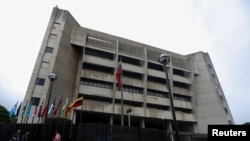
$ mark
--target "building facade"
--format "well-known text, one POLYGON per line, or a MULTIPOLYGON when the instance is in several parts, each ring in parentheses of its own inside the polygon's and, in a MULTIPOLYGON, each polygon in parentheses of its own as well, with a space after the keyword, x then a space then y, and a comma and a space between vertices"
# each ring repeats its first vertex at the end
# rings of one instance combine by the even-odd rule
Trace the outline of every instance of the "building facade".
MULTIPOLYGON (((55 105, 63 98, 62 106, 67 97, 69 99, 69 103, 76 98, 84 96, 83 105, 73 109, 67 118, 72 119, 75 123, 79 122, 86 123, 99 123, 115 125, 120 125, 123 114, 124 122, 124 127, 129 125, 135 127, 160 129, 172 131, 172 119, 171 106, 169 97, 170 93, 166 85, 166 76, 161 65, 158 61, 159 56, 164 53, 168 53, 171 57, 170 63, 167 66, 171 90, 173 94, 174 104, 179 131, 184 132, 207 133, 207 125, 212 124, 233 124, 234 121, 219 81, 212 63, 208 54, 203 52, 198 52, 187 55, 183 55, 112 35, 82 27, 80 25, 68 11, 55 7, 50 18, 49 22, 31 77, 24 100, 27 104, 32 101, 31 113, 35 112, 35 107, 43 104, 43 108, 48 102, 48 96, 50 93, 50 81, 48 77, 49 72, 57 75, 57 79, 53 83, 53 88, 51 91, 51 99, 49 105, 55 100, 55 105), (122 66, 122 90, 117 92, 116 72, 117 66, 121 62, 122 66), (131 113, 126 112, 131 108, 131 113)), ((29 123, 45 122, 43 117, 34 119, 25 117, 18 116, 18 123, 25 121, 29 123)), ((64 110, 54 116, 64 117, 64 110)))

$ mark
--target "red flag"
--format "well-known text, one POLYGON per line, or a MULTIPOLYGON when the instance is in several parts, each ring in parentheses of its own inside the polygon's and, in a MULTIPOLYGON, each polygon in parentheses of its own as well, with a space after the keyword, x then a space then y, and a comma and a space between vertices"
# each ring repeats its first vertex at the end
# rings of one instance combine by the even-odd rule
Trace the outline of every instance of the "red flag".
POLYGON ((56 115, 60 105, 62 104, 62 97, 54 111, 54 115, 56 115))
POLYGON ((121 78, 122 70, 122 66, 119 62, 116 73, 116 78, 118 85, 117 90, 120 91, 121 89, 121 78))
POLYGON ((41 115, 42 117, 45 116, 48 110, 48 103, 44 108, 41 115))
POLYGON ((75 107, 81 106, 83 101, 83 96, 79 98, 74 100, 69 106, 67 109, 66 114, 66 116, 69 112, 70 114, 71 109, 75 107))

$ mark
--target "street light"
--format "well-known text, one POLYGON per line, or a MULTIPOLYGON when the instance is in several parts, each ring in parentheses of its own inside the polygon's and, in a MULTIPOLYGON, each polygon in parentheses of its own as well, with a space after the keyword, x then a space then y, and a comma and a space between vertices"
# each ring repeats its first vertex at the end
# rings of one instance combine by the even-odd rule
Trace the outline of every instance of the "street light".
MULTIPOLYGON (((48 103, 47 104, 49 105, 52 92, 53 83, 57 78, 57 76, 53 73, 49 73, 48 77, 50 81, 50 88, 48 98, 48 103)), ((47 114, 47 112, 45 112, 45 116, 44 123, 45 127, 43 128, 44 130, 44 134, 43 139, 45 139, 46 129, 47 114)))
POLYGON ((171 90, 169 81, 167 68, 166 65, 167 64, 170 62, 170 56, 167 54, 161 54, 159 58, 158 59, 159 63, 163 64, 163 68, 165 73, 166 73, 166 84, 168 87, 170 97, 170 101, 172 110, 173 120, 175 130, 176 140, 179 141, 179 136, 177 122, 175 112, 174 104, 173 100, 173 96, 171 90))
POLYGON ((128 125, 130 128, 130 114, 132 113, 132 109, 130 107, 126 112, 128 115, 128 125))
MULTIPOLYGON (((50 81, 50 89, 48 99, 48 105, 49 105, 52 92, 53 83, 57 78, 57 77, 54 73, 50 73, 48 76, 48 77, 50 81)), ((44 123, 46 123, 47 117, 47 111, 45 114, 45 119, 44 123)))

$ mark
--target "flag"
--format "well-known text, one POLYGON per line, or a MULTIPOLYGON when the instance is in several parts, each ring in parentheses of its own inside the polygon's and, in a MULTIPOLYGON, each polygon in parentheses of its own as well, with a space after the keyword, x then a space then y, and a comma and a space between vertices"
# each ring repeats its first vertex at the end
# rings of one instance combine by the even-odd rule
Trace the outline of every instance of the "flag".
POLYGON ((17 102, 10 111, 9 114, 10 118, 12 115, 15 115, 16 109, 18 104, 18 100, 17 102))
POLYGON ((116 71, 116 80, 118 84, 117 90, 120 91, 121 89, 121 81, 122 69, 122 65, 123 64, 119 63, 116 71))
POLYGON ((37 106, 36 104, 35 109, 33 115, 34 117, 37 113, 37 106))
POLYGON ((41 117, 42 116, 42 112, 43 102, 45 100, 43 100, 39 108, 38 117, 41 117))
POLYGON ((58 103, 57 106, 54 111, 54 115, 56 115, 60 105, 62 104, 62 97, 61 99, 58 103))
POLYGON ((42 116, 43 118, 46 114, 48 110, 48 104, 47 104, 42 111, 41 117, 42 116))
POLYGON ((21 102, 16 112, 15 116, 18 117, 19 115, 20 110, 21 108, 22 102, 21 102))
POLYGON ((25 113, 28 101, 25 102, 27 103, 23 106, 22 111, 22 119, 24 115, 24 113, 25 113))
POLYGON ((32 101, 30 101, 28 108, 26 112, 26 117, 29 118, 32 106, 32 101))
POLYGON ((54 112, 53 108, 54 110, 55 101, 56 100, 54 100, 49 109, 48 114, 49 115, 53 110, 54 112))
POLYGON ((83 101, 83 96, 79 98, 74 100, 69 106, 67 109, 66 114, 66 116, 69 112, 70 114, 71 109, 75 107, 81 106, 83 101))
POLYGON ((61 111, 64 111, 67 106, 68 108, 68 97, 65 102, 61 111))
POLYGON ((11 117, 14 113, 14 106, 9 112, 9 117, 11 117))

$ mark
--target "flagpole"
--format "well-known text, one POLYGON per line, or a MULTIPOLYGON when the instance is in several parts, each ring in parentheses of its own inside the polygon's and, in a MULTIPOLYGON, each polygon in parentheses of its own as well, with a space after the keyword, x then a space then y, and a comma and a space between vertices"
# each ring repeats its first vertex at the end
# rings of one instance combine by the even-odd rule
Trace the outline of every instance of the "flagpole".
MULTIPOLYGON (((52 116, 51 115, 51 119, 49 123, 49 127, 47 137, 48 139, 50 131, 53 121, 54 109, 55 105, 56 101, 55 103, 56 100, 54 98, 54 100, 51 106, 53 106, 49 108, 52 108, 48 111, 51 112, 52 116)), ((47 114, 48 114, 48 113, 47 112, 47 114)), ((50 113, 49 112, 49 114, 50 114, 50 113)))
POLYGON ((34 136, 36 136, 37 130, 37 126, 39 126, 40 119, 40 115, 38 118, 38 120, 35 130, 34 136))
POLYGON ((121 88, 121 126, 124 126, 124 121, 123 108, 123 89, 122 76, 122 56, 121 59, 121 74, 120 78, 121 88))
POLYGON ((27 111, 26 112, 26 121, 25 125, 24 130, 26 130, 26 128, 30 115, 31 110, 32 108, 32 104, 33 104, 31 100, 30 100, 27 111))
POLYGON ((65 111, 65 113, 63 121, 63 127, 62 136, 62 140, 65 140, 63 139, 64 137, 65 123, 66 118, 67 114, 68 104, 68 96, 67 98, 62 109, 62 111, 65 111))
POLYGON ((37 130, 37 126, 39 126, 40 119, 42 112, 43 104, 44 100, 43 99, 41 105, 40 103, 38 114, 37 113, 38 119, 37 124, 36 124, 34 136, 36 136, 37 130))
MULTIPOLYGON (((63 125, 62 138, 63 140, 64 136, 65 124, 66 117, 67 111, 66 109, 65 111, 65 115, 63 121, 63 125)), ((67 105, 67 107, 68 107, 68 106, 67 105)))
POLYGON ((78 136, 80 132, 81 123, 82 119, 82 115, 83 105, 83 99, 82 102, 81 110, 80 113, 81 111, 80 116, 80 123, 79 125, 78 136))
MULTIPOLYGON (((59 104, 59 113, 57 117, 58 117, 56 121, 56 130, 59 130, 57 129, 58 127, 58 121, 60 117, 61 109, 61 107, 63 99, 62 97, 61 99, 58 104, 59 104)), ((56 108, 56 113, 55 116, 57 114, 58 106, 56 107, 57 109, 56 108)), ((54 112, 55 112, 55 111, 54 110, 54 112)))
POLYGON ((26 101, 26 103, 22 108, 22 113, 21 117, 22 115, 21 122, 21 126, 23 124, 24 112, 25 114, 26 108, 28 101, 26 101))
POLYGON ((33 130, 31 130, 33 126, 33 122, 34 120, 35 114, 33 114, 31 125, 29 129, 31 134, 30 139, 31 140, 32 140, 33 134, 33 130))
POLYGON ((74 116, 74 111, 71 113, 73 113, 71 121, 71 125, 70 132, 70 137, 69 135, 70 140, 72 140, 71 137, 72 133, 72 129, 74 116))

